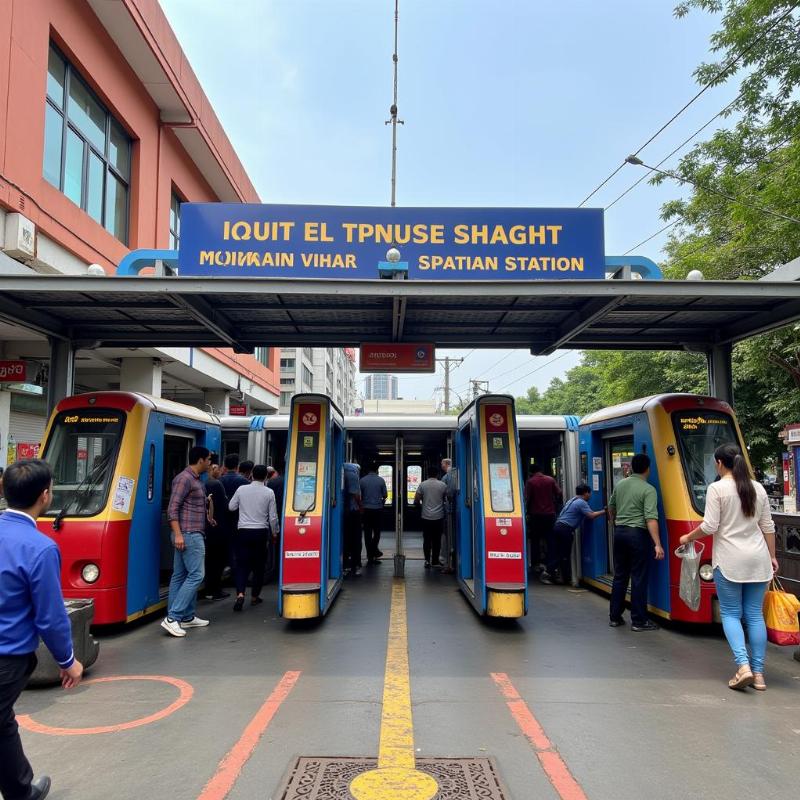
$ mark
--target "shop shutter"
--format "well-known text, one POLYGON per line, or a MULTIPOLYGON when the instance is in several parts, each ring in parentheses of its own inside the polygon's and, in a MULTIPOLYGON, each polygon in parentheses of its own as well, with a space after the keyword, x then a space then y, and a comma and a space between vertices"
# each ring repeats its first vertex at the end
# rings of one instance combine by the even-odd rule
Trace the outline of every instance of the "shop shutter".
POLYGON ((47 418, 42 416, 12 411, 10 414, 10 420, 9 433, 14 439, 15 445, 26 444, 40 444, 44 434, 47 422, 47 418))

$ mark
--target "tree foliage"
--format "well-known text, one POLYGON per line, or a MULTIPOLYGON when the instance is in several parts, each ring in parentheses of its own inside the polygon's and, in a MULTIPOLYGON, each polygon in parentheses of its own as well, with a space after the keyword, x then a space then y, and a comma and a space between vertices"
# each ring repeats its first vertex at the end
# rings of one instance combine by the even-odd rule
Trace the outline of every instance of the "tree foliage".
MULTIPOLYGON (((676 199, 663 205, 662 218, 676 222, 666 245, 662 268, 667 278, 682 279, 691 270, 700 269, 707 279, 755 280, 800 255, 800 29, 800 4, 786 0, 685 0, 674 11, 679 18, 697 10, 719 15, 721 24, 709 43, 717 60, 699 65, 694 75, 701 86, 738 80, 739 95, 722 116, 736 120, 687 152, 672 172, 693 189, 688 199, 676 199)), ((532 390, 517 402, 520 410, 532 413, 584 413, 639 397, 673 391, 707 392, 706 360, 701 353, 627 352, 585 352, 582 363, 567 373, 564 379, 555 379, 544 393, 532 390)), ((754 462, 761 466, 775 461, 780 449, 777 432, 786 424, 800 420, 800 324, 738 344, 734 352, 734 393, 737 412, 754 462)), ((660 174, 652 183, 670 179, 660 174)))

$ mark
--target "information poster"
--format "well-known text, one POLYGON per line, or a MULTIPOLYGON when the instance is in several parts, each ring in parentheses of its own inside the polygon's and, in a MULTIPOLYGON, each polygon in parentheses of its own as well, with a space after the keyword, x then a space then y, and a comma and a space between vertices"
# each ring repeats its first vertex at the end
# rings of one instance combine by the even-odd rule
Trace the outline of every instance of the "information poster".
POLYGON ((120 476, 117 483, 112 501, 112 506, 113 510, 127 514, 130 510, 131 503, 135 482, 134 478, 120 476))
POLYGON ((492 507, 494 511, 511 511, 513 508, 513 501, 512 486, 510 474, 510 469, 508 463, 491 463, 489 464, 492 507))

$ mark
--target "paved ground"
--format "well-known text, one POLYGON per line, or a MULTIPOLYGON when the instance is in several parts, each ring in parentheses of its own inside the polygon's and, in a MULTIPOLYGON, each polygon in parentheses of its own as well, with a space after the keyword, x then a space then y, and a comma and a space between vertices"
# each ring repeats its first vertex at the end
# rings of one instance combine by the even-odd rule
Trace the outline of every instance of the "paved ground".
MULTIPOLYGON (((478 618, 448 577, 424 571, 420 561, 408 561, 406 586, 411 688, 416 755, 495 757, 510 797, 521 800, 558 798, 531 743, 522 733, 491 673, 505 673, 589 799, 793 797, 797 790, 796 766, 800 755, 800 666, 789 650, 770 647, 766 693, 733 693, 724 684, 732 670, 725 641, 718 634, 667 630, 645 634, 606 627, 607 603, 597 594, 534 586, 529 617, 517 624, 491 624, 478 618)), ((190 700, 168 716, 137 728, 84 735, 50 735, 24 730, 24 745, 37 771, 49 770, 54 780, 53 800, 168 798, 172 800, 222 800, 226 776, 234 783, 227 796, 234 800, 273 799, 287 769, 297 756, 377 755, 392 580, 389 562, 346 585, 328 618, 316 625, 291 626, 275 618, 274 586, 262 607, 233 614, 229 603, 199 604, 213 624, 178 640, 165 636, 155 620, 102 639, 100 658, 90 677, 158 675, 182 679, 194 689, 190 700), (253 750, 241 771, 217 767, 230 751, 246 754, 253 750), (270 719, 262 737, 242 734, 261 709, 256 727, 270 719), (283 678, 288 695, 263 706, 283 678)), ((68 694, 58 689, 25 692, 17 708, 40 724, 66 728, 111 726, 151 715, 179 699, 179 689, 168 683, 138 680, 88 684, 68 694)))

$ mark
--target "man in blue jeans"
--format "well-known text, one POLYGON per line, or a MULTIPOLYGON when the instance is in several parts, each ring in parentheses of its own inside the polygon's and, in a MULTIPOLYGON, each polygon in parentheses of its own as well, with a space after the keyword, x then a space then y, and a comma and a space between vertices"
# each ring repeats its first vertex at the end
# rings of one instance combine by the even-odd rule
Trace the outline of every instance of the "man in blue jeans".
POLYGON ((200 476, 208 470, 210 465, 210 452, 206 447, 196 446, 191 449, 189 455, 189 465, 173 479, 167 515, 172 531, 172 539, 175 550, 173 572, 169 588, 167 617, 161 622, 161 627, 173 636, 180 638, 185 637, 187 628, 208 626, 209 621, 195 616, 195 608, 198 589, 204 578, 205 546, 205 532, 207 517, 206 492, 200 476))

